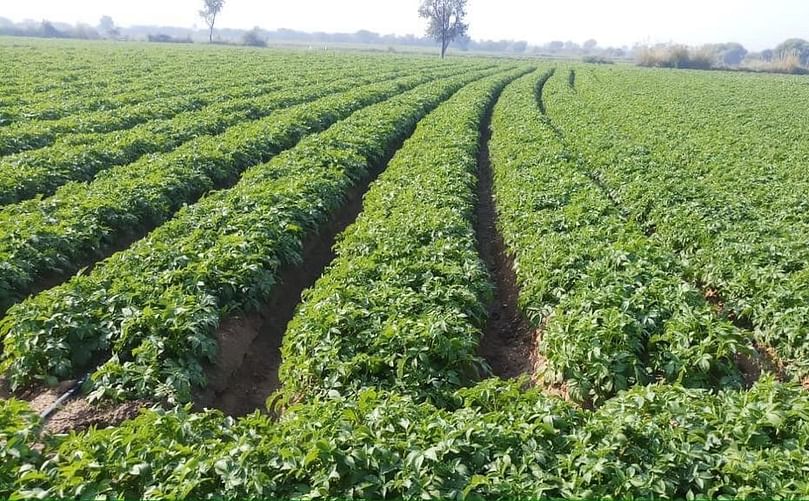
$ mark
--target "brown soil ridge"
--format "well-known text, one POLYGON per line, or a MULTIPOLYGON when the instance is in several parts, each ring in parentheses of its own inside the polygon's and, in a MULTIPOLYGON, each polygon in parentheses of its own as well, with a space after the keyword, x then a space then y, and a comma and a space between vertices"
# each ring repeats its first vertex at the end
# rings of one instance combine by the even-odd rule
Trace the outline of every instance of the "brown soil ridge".
POLYGON ((102 428, 118 426, 122 423, 135 417, 139 414, 141 409, 150 407, 151 403, 143 400, 129 401, 118 403, 109 403, 91 404, 85 397, 79 397, 68 401, 47 420, 44 427, 45 431, 55 434, 84 431, 90 428, 102 428))

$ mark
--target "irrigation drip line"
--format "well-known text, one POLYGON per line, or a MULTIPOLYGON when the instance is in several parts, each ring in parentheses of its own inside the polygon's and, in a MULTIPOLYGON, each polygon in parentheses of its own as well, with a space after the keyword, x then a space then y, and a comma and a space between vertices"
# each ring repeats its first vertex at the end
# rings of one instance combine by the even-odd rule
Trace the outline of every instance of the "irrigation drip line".
POLYGON ((63 394, 39 415, 45 421, 47 421, 50 415, 54 413, 62 404, 77 394, 79 390, 89 378, 90 373, 86 373, 83 377, 76 382, 63 394))

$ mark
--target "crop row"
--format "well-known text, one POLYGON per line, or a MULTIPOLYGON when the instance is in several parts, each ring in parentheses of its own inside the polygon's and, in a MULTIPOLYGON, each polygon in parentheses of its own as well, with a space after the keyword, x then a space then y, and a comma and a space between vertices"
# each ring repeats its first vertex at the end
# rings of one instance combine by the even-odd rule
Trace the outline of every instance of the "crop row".
POLYGON ((809 394, 797 387, 760 380, 749 392, 688 390, 675 386, 637 387, 611 400, 595 412, 585 411, 534 390, 524 390, 517 384, 493 380, 456 393, 459 407, 444 410, 399 394, 366 389, 354 398, 321 399, 291 407, 278 422, 260 413, 236 420, 212 411, 192 414, 182 408, 169 411, 151 410, 117 427, 43 439, 36 437, 37 417, 15 402, 0 402, 0 438, 11 437, 10 460, 0 463, 0 494, 18 498, 65 497, 242 499, 249 498, 420 498, 424 499, 659 498, 677 499, 708 498, 799 499, 809 496, 809 483, 803 473, 809 470, 809 394))
POLYGON ((806 92, 802 80, 784 76, 763 82, 756 78, 646 74, 640 78, 632 71, 611 71, 597 81, 584 74, 576 94, 562 92, 548 105, 555 122, 570 132, 569 138, 589 161, 630 217, 640 222, 656 243, 678 254, 691 281, 718 302, 724 316, 752 326, 758 343, 771 347, 793 375, 803 378, 809 376, 809 275, 805 264, 809 261, 809 220, 805 216, 809 181, 805 167, 809 147, 801 138, 808 113, 793 104, 806 92), (668 89, 663 100, 654 90, 664 81, 668 89), (625 90, 629 80, 635 83, 632 97, 625 90))
POLYGON ((53 146, 0 159, 0 204, 11 204, 40 194, 48 195, 68 181, 89 181, 100 171, 119 165, 128 164, 150 153, 165 153, 194 138, 221 133, 231 126, 270 115, 273 111, 362 85, 397 77, 399 71, 380 71, 365 75, 361 74, 344 78, 335 78, 328 82, 316 83, 322 78, 315 74, 311 79, 299 78, 301 85, 243 99, 214 104, 199 110, 183 113, 171 119, 150 121, 123 132, 99 133, 65 137, 53 146))
MULTIPOLYGON (((151 120, 167 119, 185 111, 193 111, 208 105, 257 96, 289 87, 290 82, 295 82, 296 87, 321 84, 335 79, 360 76, 396 68, 394 64, 380 65, 370 69, 367 63, 359 59, 343 61, 341 65, 327 64, 314 68, 290 66, 283 61, 275 63, 275 74, 261 74, 249 79, 239 73, 230 73, 186 83, 163 84, 163 90, 156 97, 116 108, 68 115, 59 119, 21 122, 0 129, 0 156, 44 147, 71 136, 82 133, 100 133, 126 129, 151 120)), ((418 71, 434 65, 410 63, 409 71, 418 71)), ((87 142, 88 138, 81 137, 77 140, 71 138, 70 143, 87 142)))
MULTIPOLYGON (((93 373, 99 391, 115 397, 144 396, 189 399, 191 386, 205 383, 200 363, 212 357, 217 347, 213 335, 221 315, 257 306, 273 287, 280 267, 297 262, 303 236, 316 230, 342 201, 343 194, 413 128, 418 119, 466 83, 492 72, 467 73, 414 86, 428 78, 416 77, 350 92, 344 96, 328 98, 291 121, 294 132, 346 118, 326 131, 309 138, 268 162, 248 169, 234 188, 217 192, 180 211, 176 217, 127 250, 114 255, 88 272, 11 308, 2 325, 4 340, 3 366, 15 388, 35 377, 70 375, 87 366, 96 354, 111 352, 112 357, 93 373), (359 106, 380 103, 353 113, 359 106)), ((264 159, 279 151, 283 121, 276 117, 271 126, 253 130, 248 140, 262 148, 264 159)), ((222 153, 227 142, 220 142, 216 151, 222 153)), ((243 157, 244 144, 237 149, 243 157)))
MULTIPOLYGON (((52 46, 42 46, 39 41, 29 40, 26 48, 18 47, 10 48, 0 42, 0 52, 9 71, 9 78, 2 81, 2 106, 17 111, 22 119, 36 119, 30 112, 50 103, 53 110, 75 108, 74 112, 89 108, 81 105, 82 101, 92 103, 98 99, 106 99, 106 105, 111 107, 135 100, 119 99, 131 92, 142 93, 143 98, 156 97, 176 86, 184 86, 195 82, 203 84, 214 76, 209 65, 228 64, 230 74, 240 74, 250 81, 275 70, 294 69, 305 59, 303 54, 286 53, 275 59, 258 59, 248 52, 231 51, 201 56, 191 51, 166 51, 144 50, 144 46, 119 47, 98 45, 74 51, 52 46)), ((319 63, 336 68, 334 58, 319 57, 319 63)), ((346 59, 360 60, 349 55, 346 59)))
POLYGON ((7 307, 53 270, 72 270, 127 236, 135 236, 167 219, 185 203, 192 202, 209 190, 232 182, 248 166, 265 161, 309 133, 322 130, 361 107, 375 102, 434 78, 428 73, 359 87, 275 112, 266 118, 238 124, 217 135, 196 138, 168 154, 144 158, 135 163, 112 168, 101 173, 89 184, 70 183, 62 187, 50 198, 5 207, 0 213, 0 251, 4 264, 0 273, 0 305, 7 307))
MULTIPOLYGON (((25 404, 0 399, 0 497, 28 498, 67 497, 146 498, 443 498, 466 499, 511 498, 801 498, 809 496, 809 484, 801 473, 809 470, 809 395, 799 387, 762 379, 748 391, 705 391, 666 385, 639 386, 620 393, 593 412, 515 383, 492 379, 447 396, 443 408, 423 401, 422 395, 404 395, 377 388, 322 392, 314 385, 312 398, 288 408, 279 420, 258 413, 237 420, 213 411, 192 414, 186 409, 144 411, 141 416, 116 427, 58 436, 39 436, 40 420, 25 404)), ((468 262, 474 187, 474 156, 485 88, 492 92, 496 77, 463 90, 426 120, 437 126, 431 131, 424 121, 368 195, 363 219, 343 238, 340 261, 349 250, 361 257, 363 243, 375 243, 373 221, 383 226, 384 241, 432 251, 434 241, 455 241, 459 252, 447 262, 468 262), (449 224, 423 219, 425 226, 460 230, 450 235, 425 233, 423 240, 400 242, 389 230, 407 227, 389 222, 382 205, 389 196, 393 212, 418 218, 417 207, 442 207, 449 224), (442 131, 460 142, 457 148, 441 142, 442 131), (441 146, 440 150, 419 152, 426 145, 441 146)), ((407 121, 411 130, 429 105, 411 101, 419 91, 413 91, 360 112, 262 166, 250 169, 236 189, 209 198, 223 200, 240 193, 244 211, 233 220, 234 205, 204 206, 210 218, 231 224, 277 202, 274 181, 308 171, 311 155, 332 160, 316 168, 320 177, 340 177, 335 171, 353 171, 357 177, 368 169, 367 154, 380 159, 391 153, 370 139, 379 125, 393 144, 405 138, 399 121, 407 121), (404 101, 412 102, 410 120, 402 114, 404 101)), ((506 111, 522 105, 521 126, 532 130, 538 117, 530 117, 536 74, 507 87, 495 112, 495 127, 506 111)), ((313 196, 301 183, 278 210, 304 218, 308 206, 295 193, 313 196)), ((413 253, 408 260, 389 259, 377 266, 430 262, 430 256, 413 253)), ((234 262, 265 247, 236 248, 234 262)), ((437 86, 450 94, 447 81, 429 85, 435 107, 437 86)), ((530 151, 513 166, 523 166, 538 151, 530 151)), ((432 289, 438 295, 459 290, 451 286, 432 289)), ((524 141, 529 134, 517 126, 511 131, 524 141)), ((434 294, 421 300, 429 304, 443 304, 434 294)), ((279 225, 274 219, 250 236, 279 225)), ((414 378, 399 389, 413 391, 414 378)), ((304 229, 288 228, 299 239, 304 229)), ((188 213, 202 210, 207 198, 188 213)), ((376 386, 381 370, 369 382, 376 386)), ((212 232, 213 222, 199 231, 212 232)), ((316 288, 333 283, 324 278, 316 288)), ((289 346, 284 356, 297 356, 289 346)), ((537 177, 537 183, 557 181, 537 177)), ((425 386, 432 378, 423 372, 425 386)))
MULTIPOLYGON (((565 386, 574 400, 599 402, 630 386, 664 380, 694 387, 740 386, 742 379, 735 363, 736 356, 750 353, 746 334, 727 321, 717 317, 699 290, 682 280, 684 272, 673 255, 653 244, 634 221, 626 219, 622 211, 588 174, 587 162, 570 149, 556 127, 542 118, 531 91, 532 81, 526 80, 503 95, 494 112, 490 146, 499 228, 514 260, 520 291, 520 309, 538 330, 538 349, 545 361, 537 368, 545 383, 565 386)), ((551 79, 561 88, 560 78, 551 79)), ((542 93, 548 99, 548 84, 542 93)))
POLYGON ((482 121, 495 96, 504 85, 528 70, 523 69, 496 75, 467 86, 425 118, 366 194, 359 219, 341 235, 334 262, 306 295, 284 337, 280 379, 290 400, 332 394, 355 395, 365 387, 387 388, 432 401, 443 401, 456 389, 488 371, 476 352, 491 292, 488 274, 477 253, 474 223, 477 158, 482 121))
MULTIPOLYGON (((21 51, 9 51, 3 59, 12 74, 18 77, 17 83, 2 93, 4 106, 0 106, 0 126, 16 122, 28 122, 32 120, 52 120, 78 113, 112 110, 176 94, 177 90, 184 87, 191 93, 204 89, 210 82, 224 78, 261 81, 271 75, 284 75, 301 71, 336 71, 343 67, 358 67, 365 73, 377 65, 374 57, 351 55, 285 52, 272 54, 271 60, 255 51, 229 49, 216 53, 202 55, 193 50, 144 50, 143 46, 134 45, 130 48, 100 46, 82 50, 79 58, 74 51, 56 50, 52 47, 40 47, 40 51, 20 57, 21 51), (222 77, 210 67, 229 67, 228 77, 222 77), (51 59, 55 67, 47 70, 42 68, 44 58, 51 59)), ((414 65, 412 58, 387 57, 403 66, 414 65)), ((428 64, 425 60, 416 59, 415 65, 428 64)))
MULTIPOLYGON (((29 80, 15 85, 14 90, 20 94, 13 97, 11 92, 5 93, 0 125, 24 124, 32 122, 57 120, 75 113, 110 110, 151 100, 179 88, 193 89, 193 85, 209 78, 208 71, 201 67, 189 70, 172 65, 155 68, 146 71, 130 62, 116 83, 104 82, 100 74, 93 75, 89 70, 86 79, 78 80, 67 70, 60 74, 49 73, 50 79, 61 84, 56 86, 42 85, 42 75, 35 75, 29 80), (177 75, 177 78, 167 79, 167 75, 177 75)), ((113 65, 108 61, 98 61, 93 64, 96 70, 113 65)))
POLYGON ((809 470, 809 396, 799 388, 762 381, 745 394, 733 391, 717 393, 666 386, 638 387, 613 399, 595 412, 584 411, 534 390, 523 391, 517 384, 492 380, 455 394, 461 406, 447 411, 399 394, 366 389, 354 398, 321 399, 291 408, 278 423, 257 414, 236 421, 213 412, 192 415, 184 411, 148 411, 135 420, 115 428, 72 435, 56 441, 34 467, 26 467, 13 485, 21 496, 75 497, 83 493, 118 498, 212 497, 232 499, 332 497, 451 499, 540 498, 803 498, 809 495, 809 483, 801 472, 809 470))
MULTIPOLYGON (((7 39, 0 43, 0 50, 11 73, 0 85, 4 97, 21 96, 27 101, 41 100, 44 95, 57 96, 91 94, 107 89, 113 92, 140 82, 154 84, 166 72, 176 71, 179 77, 197 77, 204 74, 207 69, 205 65, 187 66, 189 51, 161 51, 149 50, 142 45, 122 46, 97 44, 79 47, 68 47, 39 40, 28 40, 21 44, 7 39), (186 73, 181 71, 185 65, 186 73)), ((218 58, 216 54, 208 54, 202 59, 213 62, 218 58)), ((233 62, 240 66, 237 56, 233 62)))
MULTIPOLYGON (((127 129, 145 122, 170 118, 182 112, 196 110, 208 105, 232 99, 247 98, 282 89, 292 81, 307 80, 314 82, 324 77, 319 73, 300 69, 297 73, 290 69, 281 76, 263 76, 255 80, 245 80, 242 76, 229 74, 202 82, 166 86, 166 92, 154 98, 116 108, 68 115, 59 119, 21 122, 0 129, 0 156, 10 155, 18 152, 42 148, 76 134, 109 132, 127 129)), ((342 73, 338 70, 331 75, 342 73)))

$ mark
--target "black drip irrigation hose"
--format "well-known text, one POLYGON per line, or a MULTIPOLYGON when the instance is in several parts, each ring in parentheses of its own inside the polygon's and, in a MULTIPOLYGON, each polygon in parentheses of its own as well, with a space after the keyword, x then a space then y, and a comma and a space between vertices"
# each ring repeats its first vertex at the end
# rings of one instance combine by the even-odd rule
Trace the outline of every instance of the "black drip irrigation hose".
POLYGON ((67 401, 76 395, 80 389, 89 378, 90 373, 88 373, 76 382, 63 394, 54 402, 40 414, 40 417, 43 421, 47 421, 49 417, 67 401))

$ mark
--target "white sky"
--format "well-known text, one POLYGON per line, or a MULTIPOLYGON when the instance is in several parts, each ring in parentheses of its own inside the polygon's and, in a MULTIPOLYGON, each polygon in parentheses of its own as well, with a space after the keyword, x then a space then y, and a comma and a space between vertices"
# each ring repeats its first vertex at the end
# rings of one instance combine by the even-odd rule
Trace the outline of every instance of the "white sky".
MULTIPOLYGON (((536 45, 554 40, 582 42, 593 37, 603 46, 674 41, 689 44, 712 42, 737 41, 754 50, 771 47, 789 37, 809 38, 809 0, 469 0, 470 35, 476 39, 520 39, 536 45)), ((418 0, 226 0, 224 11, 217 23, 220 27, 249 28, 258 25, 265 29, 286 28, 308 31, 349 32, 365 29, 381 33, 421 34, 425 24, 417 16, 418 0)), ((187 27, 204 25, 196 15, 202 0, 0 0, 0 16, 17 21, 28 19, 96 24, 101 15, 110 15, 118 25, 148 24, 187 27)))

